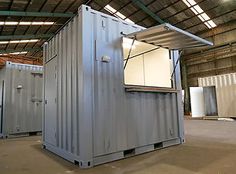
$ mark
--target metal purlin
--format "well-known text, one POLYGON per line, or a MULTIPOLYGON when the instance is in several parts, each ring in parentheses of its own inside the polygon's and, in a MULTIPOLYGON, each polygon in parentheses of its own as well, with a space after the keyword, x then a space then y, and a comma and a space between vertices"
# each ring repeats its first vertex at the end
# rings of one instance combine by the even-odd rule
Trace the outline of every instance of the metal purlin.
POLYGON ((133 39, 131 46, 129 50, 129 53, 126 59, 125 65, 124 66, 124 70, 126 67, 131 54, 132 48, 136 39, 136 35, 133 39))

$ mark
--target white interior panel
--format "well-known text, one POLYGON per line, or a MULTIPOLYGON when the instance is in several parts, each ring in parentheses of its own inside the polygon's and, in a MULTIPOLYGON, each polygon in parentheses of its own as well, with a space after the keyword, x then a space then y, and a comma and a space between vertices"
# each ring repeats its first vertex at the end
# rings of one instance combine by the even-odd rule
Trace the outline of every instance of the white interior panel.
MULTIPOLYGON (((131 55, 130 53, 131 58, 129 59, 125 69, 124 72, 125 77, 124 77, 126 86, 127 85, 138 85, 147 86, 162 87, 166 87, 171 88, 171 73, 173 69, 173 65, 170 59, 169 58, 169 50, 167 49, 160 48, 150 52, 141 55, 136 57, 132 57, 132 56, 151 50, 158 48, 152 45, 140 42, 135 41, 132 48, 131 55)), ((124 48, 124 60, 128 57, 129 52, 129 48, 130 48, 132 43, 132 39, 126 39, 123 44, 124 48)))
POLYGON ((171 88, 171 74, 170 69, 171 71, 170 65, 169 54, 169 50, 160 48, 160 49, 148 53, 144 55, 144 72, 145 86, 150 86, 167 87, 171 88))
POLYGON ((191 105, 192 117, 200 117, 205 116, 204 106, 204 102, 203 89, 202 87, 190 87, 190 99, 191 105))
POLYGON ((125 84, 130 85, 140 85, 144 86, 144 74, 143 57, 142 55, 137 57, 133 59, 131 59, 129 60, 124 72, 125 74, 125 84))

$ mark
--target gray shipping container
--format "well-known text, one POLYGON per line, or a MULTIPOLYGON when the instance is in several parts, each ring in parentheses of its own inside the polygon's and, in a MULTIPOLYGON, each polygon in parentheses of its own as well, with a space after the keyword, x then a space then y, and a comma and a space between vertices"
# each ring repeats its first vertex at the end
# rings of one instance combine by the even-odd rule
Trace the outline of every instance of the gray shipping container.
POLYGON ((164 24, 157 28, 147 29, 137 25, 128 23, 116 18, 91 9, 89 6, 80 6, 78 14, 51 39, 44 46, 44 100, 43 143, 45 148, 74 163, 78 163, 80 167, 85 168, 111 161, 169 146, 184 143, 183 114, 181 99, 181 87, 180 70, 178 62, 179 54, 178 48, 200 45, 212 44, 204 40, 174 27, 168 24, 164 24), (162 42, 162 46, 170 50, 169 57, 173 65, 175 65, 173 76, 171 89, 161 88, 160 90, 148 91, 140 91, 134 87, 125 88, 124 83, 124 64, 122 42, 122 36, 126 35, 126 37, 131 38, 138 36, 147 42, 144 36, 150 36, 154 32, 153 40, 159 35, 156 33, 162 34, 157 40, 162 42), (169 39, 175 40, 176 43, 169 43, 169 39), (177 37, 181 37, 181 41, 176 42, 177 37), (166 36, 168 40, 160 40, 166 36), (141 31, 145 33, 132 33, 141 31))
POLYGON ((10 136, 21 135, 28 135, 29 133, 42 132, 42 103, 43 75, 43 67, 41 66, 24 64, 14 63, 7 61, 5 66, 0 71, 0 102, 1 106, 0 115, 0 136, 6 137, 10 136))

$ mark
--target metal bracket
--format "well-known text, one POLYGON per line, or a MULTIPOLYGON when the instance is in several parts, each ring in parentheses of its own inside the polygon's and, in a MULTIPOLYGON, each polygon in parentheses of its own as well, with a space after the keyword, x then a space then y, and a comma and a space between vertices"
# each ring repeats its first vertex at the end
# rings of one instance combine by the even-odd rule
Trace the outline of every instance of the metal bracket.
POLYGON ((124 70, 126 67, 131 54, 132 48, 136 39, 136 35, 133 39, 131 46, 129 50, 129 52, 127 58, 125 59, 126 61, 124 66, 124 70))
POLYGON ((179 54, 179 56, 176 62, 173 70, 171 74, 171 79, 170 80, 174 79, 173 78, 173 74, 174 75, 176 69, 180 59, 183 51, 181 50, 179 54))

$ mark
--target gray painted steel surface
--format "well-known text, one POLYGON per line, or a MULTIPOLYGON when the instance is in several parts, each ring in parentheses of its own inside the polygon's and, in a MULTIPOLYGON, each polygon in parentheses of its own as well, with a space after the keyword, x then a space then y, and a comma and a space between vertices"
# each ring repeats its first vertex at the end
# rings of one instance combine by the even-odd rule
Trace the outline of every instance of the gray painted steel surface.
POLYGON ((4 68, 0 70, 0 83, 1 113, 1 117, 0 121, 2 126, 0 126, 0 132, 2 136, 9 136, 18 134, 34 132, 40 132, 42 129, 42 104, 43 74, 43 67, 41 66, 32 65, 7 62, 4 68))
MULTIPOLYGON (((136 155, 156 149, 182 143, 184 141, 183 122, 183 112, 181 100, 181 89, 180 68, 177 64, 173 79, 173 87, 177 92, 156 93, 136 92, 126 92, 124 86, 123 54, 122 47, 122 32, 127 34, 145 29, 137 25, 130 24, 111 16, 93 10, 89 7, 85 6, 81 6, 76 16, 44 46, 44 110, 43 135, 44 147, 70 161, 78 163, 80 167, 84 168, 123 158, 129 155, 136 155), (101 57, 105 55, 111 58, 110 62, 102 62, 101 57)), ((179 52, 176 50, 171 52, 171 59, 174 63, 178 62, 179 52)))
POLYGON ((218 116, 217 101, 216 94, 216 90, 215 86, 210 86, 208 87, 203 87, 204 105, 205 103, 205 112, 206 116, 218 116))
POLYGON ((149 28, 145 30, 136 32, 129 34, 127 34, 127 37, 132 38, 134 38, 139 41, 143 41, 143 42, 152 44, 157 46, 161 46, 165 48, 172 49, 179 49, 196 47, 209 45, 213 45, 213 43, 185 31, 166 23, 160 25, 149 28))

